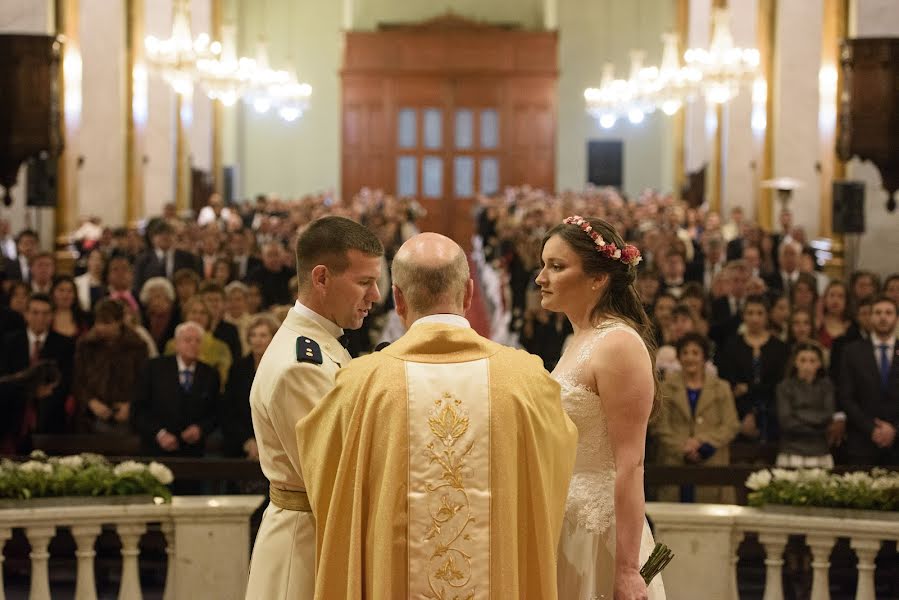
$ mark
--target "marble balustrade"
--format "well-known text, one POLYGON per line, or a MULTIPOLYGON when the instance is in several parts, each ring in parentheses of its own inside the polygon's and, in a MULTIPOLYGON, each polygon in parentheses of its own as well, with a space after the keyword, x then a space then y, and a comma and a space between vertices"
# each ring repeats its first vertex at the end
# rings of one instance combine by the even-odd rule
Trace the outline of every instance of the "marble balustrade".
POLYGON ((831 552, 838 538, 847 538, 858 559, 858 582, 855 600, 875 600, 874 583, 875 565, 874 560, 884 542, 899 541, 899 517, 894 513, 876 513, 865 511, 832 511, 832 516, 826 516, 824 511, 815 509, 784 512, 729 505, 661 503, 651 503, 647 504, 647 513, 654 524, 656 539, 668 545, 676 557, 663 574, 667 597, 671 600, 702 597, 719 599, 738 600, 737 577, 737 551, 746 534, 756 534, 766 553, 766 585, 763 600, 783 600, 782 578, 783 554, 789 535, 802 535, 811 552, 813 576, 811 600, 829 600, 828 578, 831 552))
MULTIPOLYGON (((49 573, 49 544, 60 528, 69 528, 76 545, 76 577, 75 600, 96 600, 97 594, 94 576, 94 546, 103 526, 114 526, 121 543, 122 568, 118 600, 140 600, 142 596, 139 578, 139 543, 149 524, 158 524, 166 540, 168 561, 164 600, 174 600, 198 598, 243 599, 245 591, 250 554, 250 517, 265 499, 261 496, 191 496, 174 498, 171 504, 106 505, 9 508, 0 510, 0 550, 11 536, 14 529, 21 528, 31 546, 31 583, 29 596, 30 600, 49 600, 51 596, 49 573)), ((0 600, 5 600, 2 573, 0 569, 0 600)), ((4 558, 0 552, 0 567, 4 558)))

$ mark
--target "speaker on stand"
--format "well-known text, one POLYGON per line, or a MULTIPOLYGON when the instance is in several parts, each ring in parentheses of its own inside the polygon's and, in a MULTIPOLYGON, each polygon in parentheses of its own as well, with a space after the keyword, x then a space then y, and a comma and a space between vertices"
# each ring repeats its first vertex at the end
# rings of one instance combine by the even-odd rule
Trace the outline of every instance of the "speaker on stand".
POLYGON ((865 183, 861 181, 843 180, 834 180, 832 186, 832 229, 834 233, 844 233, 845 261, 849 274, 856 270, 859 262, 859 253, 860 235, 865 232, 865 183))

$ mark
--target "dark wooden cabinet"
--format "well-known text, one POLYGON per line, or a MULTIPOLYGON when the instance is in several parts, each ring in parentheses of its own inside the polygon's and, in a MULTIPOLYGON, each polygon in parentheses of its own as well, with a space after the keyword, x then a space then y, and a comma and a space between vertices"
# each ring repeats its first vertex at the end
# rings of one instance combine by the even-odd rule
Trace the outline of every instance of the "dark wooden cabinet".
POLYGON ((892 212, 896 207, 896 192, 899 188, 899 38, 861 38, 846 40, 841 47, 841 67, 843 71, 844 89, 840 103, 839 125, 837 151, 840 158, 844 161, 856 156, 863 160, 870 160, 876 165, 882 176, 883 186, 889 193, 887 208, 892 212))
POLYGON ((424 230, 439 231, 468 248, 473 226, 471 213, 478 194, 497 194, 507 185, 527 184, 553 190, 555 182, 557 39, 556 32, 526 32, 507 26, 490 26, 449 15, 410 26, 384 26, 375 32, 347 32, 342 80, 342 190, 347 198, 363 187, 380 188, 395 195, 415 197, 428 212, 419 223, 424 230))

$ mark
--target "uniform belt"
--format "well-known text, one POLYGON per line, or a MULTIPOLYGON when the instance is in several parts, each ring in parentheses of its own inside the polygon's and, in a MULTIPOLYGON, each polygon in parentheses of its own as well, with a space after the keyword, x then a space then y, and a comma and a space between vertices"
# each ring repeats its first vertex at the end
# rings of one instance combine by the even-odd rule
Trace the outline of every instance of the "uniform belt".
POLYGON ((302 512, 311 512, 311 506, 306 491, 288 490, 281 489, 270 485, 269 492, 270 498, 270 502, 281 509, 302 512))

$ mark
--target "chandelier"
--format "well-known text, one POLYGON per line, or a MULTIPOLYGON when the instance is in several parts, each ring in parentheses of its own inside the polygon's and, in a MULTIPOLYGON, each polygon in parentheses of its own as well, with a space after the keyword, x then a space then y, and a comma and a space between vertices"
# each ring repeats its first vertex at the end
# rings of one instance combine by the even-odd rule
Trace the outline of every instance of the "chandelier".
POLYGON ((233 106, 241 97, 261 115, 273 107, 283 120, 290 122, 299 118, 308 107, 312 89, 309 84, 299 82, 293 69, 275 70, 270 67, 265 43, 260 41, 255 59, 237 56, 234 26, 223 26, 221 42, 211 40, 208 34, 202 33, 193 39, 190 28, 189 0, 174 0, 172 32, 170 38, 162 40, 150 35, 144 40, 148 64, 158 72, 177 94, 184 96, 192 95, 196 83, 202 87, 208 97, 227 106, 233 106))
POLYGON ((758 70, 760 58, 758 49, 736 47, 729 26, 729 14, 726 8, 717 8, 713 13, 713 26, 711 43, 709 49, 693 48, 686 50, 684 57, 688 69, 699 82, 702 93, 707 101, 714 104, 722 104, 728 102, 738 94, 741 85, 751 83, 758 70))
POLYGON ((759 51, 754 48, 740 48, 735 46, 728 24, 728 13, 726 9, 714 9, 712 38, 709 48, 690 48, 684 54, 684 66, 679 61, 678 38, 673 32, 662 35, 663 48, 660 66, 643 67, 643 51, 632 51, 630 72, 628 80, 614 79, 614 66, 608 63, 604 65, 599 88, 586 88, 584 94, 587 112, 599 121, 601 127, 610 128, 624 115, 633 124, 641 123, 646 115, 658 110, 670 116, 701 95, 710 103, 719 104, 728 102, 738 94, 741 86, 753 82, 757 75, 759 63, 759 51))

